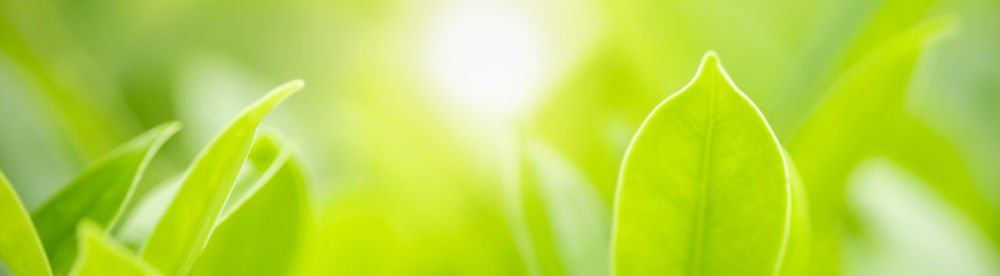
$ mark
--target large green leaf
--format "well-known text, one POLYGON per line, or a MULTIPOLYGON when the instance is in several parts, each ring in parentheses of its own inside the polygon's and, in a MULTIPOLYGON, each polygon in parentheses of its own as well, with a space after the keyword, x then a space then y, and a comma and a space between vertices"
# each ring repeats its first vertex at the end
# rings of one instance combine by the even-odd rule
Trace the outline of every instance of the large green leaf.
POLYGON ((48 260, 34 226, 23 206, 20 199, 4 175, 0 172, 0 221, 2 225, 0 229, 0 258, 12 272, 18 275, 52 275, 48 260))
POLYGON ((255 142, 253 151, 257 151, 258 147, 274 148, 280 151, 276 157, 266 158, 274 161, 270 167, 251 189, 251 195, 243 201, 237 203, 236 209, 222 220, 214 231, 205 249, 195 262, 191 271, 191 275, 280 275, 287 274, 300 247, 312 220, 305 183, 299 164, 288 148, 279 148, 275 138, 266 134, 255 142))
POLYGON ((167 274, 183 273, 193 261, 195 256, 202 250, 211 231, 233 186, 234 181, 249 152, 258 125, 268 112, 289 95, 300 89, 303 85, 302 81, 296 80, 276 88, 245 110, 203 150, 193 163, 182 183, 179 191, 152 233, 142 251, 142 257, 160 270, 167 274))
POLYGON ((613 257, 615 273, 631 275, 771 275, 777 273, 781 264, 791 219, 791 190, 788 167, 776 138, 758 109, 729 79, 715 54, 710 51, 703 59, 697 75, 685 88, 663 101, 647 118, 638 131, 624 158, 621 169, 615 209, 613 257))
POLYGON ((161 275, 158 271, 122 245, 109 238, 96 222, 85 220, 79 224, 78 235, 80 252, 78 257, 70 270, 69 275, 79 276, 96 275, 120 275, 124 276, 161 275))
POLYGON ((156 127, 140 135, 111 152, 82 173, 67 186, 36 211, 32 216, 55 273, 59 275, 65 274, 72 264, 76 253, 75 231, 80 221, 84 219, 90 220, 100 228, 107 228, 116 221, 125 203, 131 196, 147 165, 163 143, 180 128, 179 123, 167 123, 156 127))

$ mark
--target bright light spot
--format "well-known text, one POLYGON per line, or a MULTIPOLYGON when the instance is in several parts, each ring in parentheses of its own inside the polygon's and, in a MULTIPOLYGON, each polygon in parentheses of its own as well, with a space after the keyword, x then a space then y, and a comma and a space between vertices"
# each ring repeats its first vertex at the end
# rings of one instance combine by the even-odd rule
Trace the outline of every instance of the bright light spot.
POLYGON ((509 118, 525 107, 541 87, 542 75, 546 70, 543 51, 543 37, 535 19, 518 6, 492 1, 463 1, 447 7, 434 16, 428 30, 425 64, 430 78, 441 89, 470 109, 491 117, 509 118))

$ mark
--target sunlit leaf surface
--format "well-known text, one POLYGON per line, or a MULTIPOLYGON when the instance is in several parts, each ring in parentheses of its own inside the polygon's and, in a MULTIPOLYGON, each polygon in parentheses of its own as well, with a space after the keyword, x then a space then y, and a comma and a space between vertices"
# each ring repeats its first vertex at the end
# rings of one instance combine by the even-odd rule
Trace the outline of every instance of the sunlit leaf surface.
POLYGON ((32 214, 33 219, 51 262, 55 273, 61 275, 67 272, 76 255, 76 229, 81 220, 87 219, 101 228, 108 228, 117 218, 143 174, 145 168, 162 144, 180 128, 179 123, 167 123, 154 128, 140 135, 116 149, 82 173, 54 197, 32 214))
POLYGON ((277 156, 261 156, 260 158, 273 160, 272 164, 251 190, 248 198, 238 204, 232 212, 220 221, 204 250, 196 261, 191 271, 192 275, 278 275, 287 274, 302 244, 302 238, 308 236, 308 227, 312 226, 312 214, 309 210, 307 191, 299 162, 290 149, 284 148, 273 136, 265 135, 255 141, 254 152, 260 147, 273 149, 264 151, 277 156))
POLYGON ((778 271, 782 260, 791 218, 791 189, 788 170, 780 146, 763 117, 753 104, 729 79, 716 55, 710 51, 704 58, 698 72, 690 84, 662 102, 649 116, 638 131, 622 163, 616 205, 614 227, 614 271, 620 275, 772 275, 778 271))
POLYGON ((80 252, 68 275, 79 276, 119 275, 126 276, 151 276, 162 275, 150 265, 123 246, 108 237, 102 229, 95 223, 85 219, 79 226, 78 235, 80 252))
POLYGON ((52 275, 48 260, 34 226, 27 214, 18 196, 4 175, 0 172, 0 220, 3 224, 0 228, 0 258, 13 273, 20 275, 52 275))
POLYGON ((203 248, 211 230, 220 214, 222 208, 231 191, 235 179, 248 154, 259 123, 269 111, 285 98, 300 89, 304 84, 300 81, 292 81, 273 90, 243 112, 210 143, 193 163, 182 183, 179 191, 154 230, 142 251, 143 258, 165 273, 171 274, 185 271, 197 255, 203 248))

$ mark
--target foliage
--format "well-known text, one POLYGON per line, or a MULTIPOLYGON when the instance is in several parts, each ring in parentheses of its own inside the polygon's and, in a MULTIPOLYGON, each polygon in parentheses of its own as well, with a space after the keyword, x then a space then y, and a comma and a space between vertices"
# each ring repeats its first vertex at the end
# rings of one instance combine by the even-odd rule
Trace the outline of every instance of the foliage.
POLYGON ((0 275, 232 275, 646 275, 761 275, 1000 274, 1000 126, 1000 4, 987 0, 653 1, 647 0, 339 1, 36 1, 0 1, 0 171, 0 275), (303 82, 292 81, 260 96, 273 83, 292 78, 309 79, 309 92, 294 95, 303 82))

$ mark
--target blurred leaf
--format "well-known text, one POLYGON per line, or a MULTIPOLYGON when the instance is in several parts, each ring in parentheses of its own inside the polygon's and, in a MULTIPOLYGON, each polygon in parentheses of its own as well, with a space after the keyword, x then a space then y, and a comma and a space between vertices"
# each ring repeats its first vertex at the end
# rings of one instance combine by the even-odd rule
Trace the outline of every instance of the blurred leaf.
MULTIPOLYGON (((304 275, 520 275, 528 274, 504 210, 502 186, 507 184, 497 165, 498 155, 511 153, 497 143, 497 131, 478 118, 457 113, 445 105, 447 101, 432 97, 434 91, 422 90, 421 83, 407 78, 395 56, 387 55, 360 56, 358 69, 346 77, 351 83, 344 84, 349 96, 350 126, 342 133, 350 133, 350 168, 340 172, 354 176, 339 178, 322 210, 319 239, 309 244, 309 261, 302 269, 304 275)), ((379 44, 410 49, 407 45, 379 44)))
POLYGON ((182 175, 178 174, 160 183, 156 184, 155 188, 145 194, 127 216, 122 217, 123 221, 119 225, 119 229, 108 229, 115 239, 129 247, 135 249, 139 249, 145 242, 164 213, 180 187, 180 179, 182 175))
POLYGON ((75 231, 81 220, 88 219, 97 226, 109 228, 117 221, 125 203, 129 200, 146 167, 159 149, 180 127, 180 123, 167 123, 156 127, 140 135, 119 147, 92 165, 35 212, 32 216, 51 262, 55 274, 62 275, 68 271, 75 258, 77 244, 75 231))
POLYGON ((599 193, 605 205, 610 207, 613 203, 617 174, 617 166, 633 131, 658 100, 664 97, 659 86, 639 77, 640 72, 635 69, 636 65, 621 54, 621 48, 606 42, 595 55, 580 66, 579 72, 574 72, 555 93, 547 99, 531 120, 530 131, 540 137, 581 170, 599 193))
POLYGON ((12 91, 16 93, 24 93, 33 92, 42 97, 45 103, 55 108, 47 110, 64 133, 66 141, 76 146, 84 160, 93 160, 125 138, 123 129, 132 123, 131 116, 118 116, 114 114, 124 112, 117 98, 106 96, 111 89, 103 81, 107 81, 109 77, 106 71, 86 59, 86 54, 77 42, 62 28, 60 19, 48 2, 16 3, 5 1, 5 5, 0 13, 0 50, 7 54, 20 66, 40 85, 39 89, 32 91, 12 91))
POLYGON ((123 246, 108 238, 104 231, 94 221, 85 220, 80 223, 78 236, 80 252, 68 275, 80 276, 95 275, 119 275, 123 276, 130 275, 162 275, 150 265, 123 246))
POLYGON ((0 229, 0 259, 15 275, 52 275, 48 260, 39 238, 32 223, 19 198, 4 175, 0 172, 0 221, 3 225, 0 229))
POLYGON ((257 182, 256 188, 246 200, 237 204, 236 209, 219 223, 204 250, 193 265, 191 275, 282 275, 287 274, 306 233, 308 227, 312 226, 306 187, 299 163, 288 148, 280 148, 274 145, 280 145, 275 137, 264 135, 254 143, 254 148, 263 147, 282 152, 270 152, 278 156, 259 156, 274 161, 268 170, 257 182))
POLYGON ((780 112, 789 116, 772 117, 772 123, 780 126, 779 137, 792 134, 802 115, 806 113, 823 101, 823 92, 853 66, 898 34, 904 32, 923 21, 931 8, 941 0, 886 0, 884 1, 828 1, 819 3, 821 15, 815 17, 815 24, 811 24, 809 33, 813 34, 804 47, 806 53, 799 61, 797 68, 784 77, 785 83, 782 95, 775 107, 780 112))
POLYGON ((582 171, 574 167, 566 160, 552 149, 537 141, 523 141, 520 193, 520 199, 535 255, 542 275, 606 275, 609 268, 610 218, 610 210, 597 190, 582 171))
POLYGON ((614 226, 614 268, 616 273, 632 275, 662 274, 673 275, 771 275, 779 272, 787 241, 791 217, 791 191, 788 168, 776 138, 757 108, 729 79, 715 54, 710 51, 703 59, 697 75, 688 85, 661 103, 649 116, 638 131, 622 163, 614 226))
POLYGON ((903 115, 895 119, 895 123, 890 127, 883 129, 884 133, 875 151, 885 156, 917 176, 951 204, 958 208, 986 233, 996 248, 1000 248, 1000 214, 972 179, 965 161, 951 141, 916 118, 903 115))
POLYGON ((882 156, 863 160, 851 173, 848 181, 847 206, 858 219, 861 226, 861 231, 849 233, 843 243, 844 247, 843 275, 969 275, 1000 275, 1000 263, 996 262, 997 251, 988 241, 987 233, 976 228, 975 223, 963 214, 916 174, 882 156))
POLYGON ((813 272, 828 275, 837 275, 837 227, 843 211, 844 184, 848 173, 857 163, 872 152, 872 145, 885 138, 880 131, 893 128, 893 119, 903 112, 903 99, 910 80, 911 73, 924 46, 932 39, 951 28, 953 22, 949 17, 924 24, 889 39, 846 72, 831 89, 827 99, 808 119, 798 131, 788 145, 789 152, 796 161, 809 198, 814 241, 813 272))
POLYGON ((300 89, 303 85, 302 81, 296 80, 276 88, 246 109, 223 131, 212 141, 194 161, 177 194, 151 235, 142 251, 142 257, 166 274, 184 273, 197 255, 202 250, 226 200, 230 193, 235 179, 250 149, 258 124, 271 109, 288 96, 300 89))

